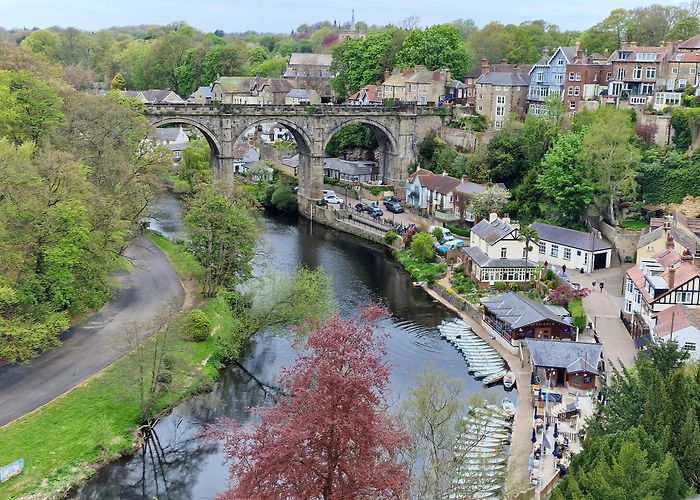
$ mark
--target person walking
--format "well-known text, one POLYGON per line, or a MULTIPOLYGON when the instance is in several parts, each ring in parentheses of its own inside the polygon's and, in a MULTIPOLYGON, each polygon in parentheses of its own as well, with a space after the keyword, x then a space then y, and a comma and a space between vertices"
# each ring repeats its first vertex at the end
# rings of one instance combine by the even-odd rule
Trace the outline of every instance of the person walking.
POLYGON ((596 281, 593 281, 592 284, 592 289, 595 289, 596 285, 596 281))
POLYGON ((602 281, 599 284, 599 285, 601 293, 603 292, 604 284, 602 281))

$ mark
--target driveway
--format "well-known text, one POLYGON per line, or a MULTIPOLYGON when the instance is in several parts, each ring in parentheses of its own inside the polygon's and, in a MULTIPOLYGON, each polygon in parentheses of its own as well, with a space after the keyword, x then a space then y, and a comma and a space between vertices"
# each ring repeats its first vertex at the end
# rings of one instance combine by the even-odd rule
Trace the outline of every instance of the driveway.
POLYGON ((159 330, 171 314, 181 308, 184 298, 184 292, 179 277, 163 253, 146 237, 138 236, 124 254, 134 263, 134 269, 118 271, 116 278, 119 284, 118 295, 98 312, 70 329, 62 335, 63 344, 55 349, 46 352, 28 364, 16 364, 0 367, 0 426, 5 424, 34 410, 66 392, 136 347, 142 340, 159 330))

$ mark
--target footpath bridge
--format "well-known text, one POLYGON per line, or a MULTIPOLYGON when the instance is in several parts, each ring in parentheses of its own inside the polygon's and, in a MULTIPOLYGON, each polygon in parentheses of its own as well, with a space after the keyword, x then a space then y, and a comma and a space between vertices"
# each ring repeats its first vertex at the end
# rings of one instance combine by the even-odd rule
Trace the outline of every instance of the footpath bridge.
POLYGON ((194 127, 207 139, 212 151, 213 167, 217 176, 225 179, 233 174, 233 156, 234 146, 249 128, 265 123, 278 123, 287 128, 296 141, 299 152, 299 180, 300 212, 308 213, 310 203, 321 198, 323 182, 323 157, 328 142, 337 131, 350 124, 364 124, 373 131, 379 144, 380 156, 380 171, 385 183, 401 186, 407 177, 409 165, 415 161, 418 144, 427 136, 441 126, 442 122, 436 108, 412 105, 402 105, 394 107, 380 106, 310 105, 204 105, 188 104, 155 104, 146 106, 145 115, 153 127, 178 124, 194 127))

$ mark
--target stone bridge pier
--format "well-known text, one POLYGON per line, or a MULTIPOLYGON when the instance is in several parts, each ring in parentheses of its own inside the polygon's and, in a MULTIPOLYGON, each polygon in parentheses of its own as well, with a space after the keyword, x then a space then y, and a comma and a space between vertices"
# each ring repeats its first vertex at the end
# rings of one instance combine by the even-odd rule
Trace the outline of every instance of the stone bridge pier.
POLYGON ((212 165, 216 177, 223 180, 233 179, 234 171, 234 147, 248 129, 264 123, 278 123, 287 128, 296 141, 299 154, 298 176, 300 213, 309 216, 311 205, 322 198, 323 180, 323 162, 326 146, 333 135, 345 126, 352 124, 361 124, 370 128, 377 139, 380 152, 380 174, 385 184, 392 185, 400 191, 407 179, 409 166, 415 162, 418 144, 429 134, 441 127, 442 121, 433 108, 406 105, 399 107, 320 105, 316 106, 244 105, 221 105, 170 104, 146 106, 145 114, 153 127, 175 124, 186 125, 199 130, 209 143, 212 153, 212 165))

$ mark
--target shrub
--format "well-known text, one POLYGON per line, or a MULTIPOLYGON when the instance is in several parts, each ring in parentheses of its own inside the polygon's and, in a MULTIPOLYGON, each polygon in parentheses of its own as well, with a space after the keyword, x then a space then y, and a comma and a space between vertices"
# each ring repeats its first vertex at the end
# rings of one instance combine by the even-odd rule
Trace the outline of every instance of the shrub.
POLYGON ((494 288, 496 288, 496 290, 500 292, 504 292, 507 288, 508 290, 508 285, 506 282, 500 281, 498 281, 494 283, 494 288))
POLYGON ((444 263, 430 263, 420 262, 412 256, 410 251, 404 250, 397 252, 396 258, 399 262, 410 274, 415 280, 431 282, 435 280, 446 272, 448 266, 444 263))
POLYGON ((432 236, 424 232, 419 232, 412 236, 410 250, 411 254, 417 261, 425 263, 433 261, 435 254, 435 250, 433 244, 432 236))
POLYGON ((211 331, 211 324, 205 313, 199 309, 193 309, 187 316, 185 321, 184 328, 185 335, 191 340, 197 342, 205 341, 209 338, 211 331))
POLYGON ((164 354, 162 358, 162 363, 163 367, 167 370, 172 370, 173 367, 175 363, 175 358, 170 354, 164 354))
POLYGON ((395 230, 391 230, 384 234, 384 242, 390 245, 394 243, 397 239, 398 235, 395 230))
POLYGON ((383 193, 387 188, 387 186, 381 185, 363 185, 372 195, 377 196, 383 193))
POLYGON ((298 209, 297 197, 290 185, 286 183, 281 183, 274 191, 270 200, 272 205, 279 210, 284 212, 295 213, 298 209))
POLYGON ((171 371, 167 369, 164 369, 159 372, 157 376, 156 381, 161 384, 166 385, 170 384, 172 382, 173 376, 171 371))
POLYGON ((339 183, 340 182, 336 179, 332 177, 324 176, 324 183, 328 185, 335 186, 337 186, 339 183))
POLYGON ((442 234, 443 235, 441 228, 437 227, 435 227, 431 233, 433 237, 435 237, 439 242, 442 238, 442 234))
POLYGON ((192 187, 189 182, 182 180, 177 180, 174 184, 173 189, 174 193, 179 194, 190 194, 192 191, 192 187))
POLYGON ((445 226, 449 231, 455 235, 460 236, 465 238, 469 238, 470 236, 470 232, 469 228, 460 227, 460 226, 449 225, 445 225, 445 226))
POLYGON ((574 324, 581 331, 585 329, 588 323, 588 319, 581 298, 577 297, 570 301, 567 308, 573 318, 574 324))

